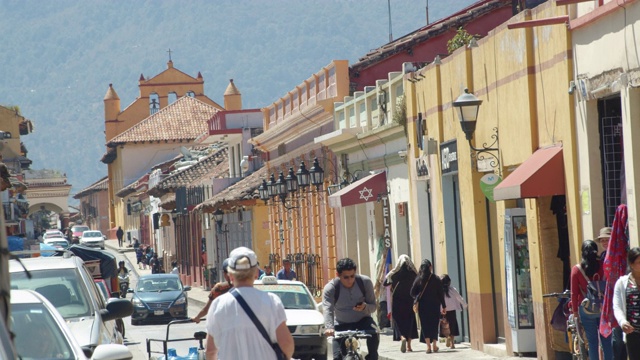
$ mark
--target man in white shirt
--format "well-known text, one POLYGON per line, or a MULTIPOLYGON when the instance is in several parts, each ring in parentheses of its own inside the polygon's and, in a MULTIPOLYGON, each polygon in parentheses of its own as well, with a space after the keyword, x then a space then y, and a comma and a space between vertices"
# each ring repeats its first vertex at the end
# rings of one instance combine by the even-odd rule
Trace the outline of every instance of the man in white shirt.
POLYGON ((261 291, 253 287, 258 265, 257 256, 252 250, 245 247, 238 247, 231 252, 228 261, 228 270, 236 291, 244 300, 256 316, 270 338, 269 342, 263 337, 254 323, 231 292, 221 295, 214 300, 208 312, 206 328, 209 335, 207 343, 207 359, 276 359, 276 354, 270 343, 277 343, 288 360, 294 353, 294 343, 293 338, 286 325, 286 317, 282 303, 277 295, 261 291))

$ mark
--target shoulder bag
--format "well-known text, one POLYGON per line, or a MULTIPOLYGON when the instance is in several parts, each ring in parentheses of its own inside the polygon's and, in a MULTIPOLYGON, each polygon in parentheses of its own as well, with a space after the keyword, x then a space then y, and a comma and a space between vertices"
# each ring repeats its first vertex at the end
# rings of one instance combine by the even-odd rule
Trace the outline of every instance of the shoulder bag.
POLYGON ((277 342, 272 343, 270 338, 267 332, 254 313, 240 294, 236 289, 229 291, 236 299, 264 338, 270 345, 274 351, 278 360, 285 360, 287 359, 285 355, 277 342))
POLYGON ((419 311, 419 301, 421 298, 433 274, 431 274, 428 280, 425 284, 422 290, 419 295, 415 300, 413 306, 413 310, 416 315, 419 311))
POLYGON ((602 305, 604 298, 604 292, 606 285, 606 281, 598 279, 593 281, 588 278, 581 265, 577 265, 580 271, 584 277, 587 282, 587 287, 585 297, 580 305, 586 313, 591 314, 600 314, 602 305))

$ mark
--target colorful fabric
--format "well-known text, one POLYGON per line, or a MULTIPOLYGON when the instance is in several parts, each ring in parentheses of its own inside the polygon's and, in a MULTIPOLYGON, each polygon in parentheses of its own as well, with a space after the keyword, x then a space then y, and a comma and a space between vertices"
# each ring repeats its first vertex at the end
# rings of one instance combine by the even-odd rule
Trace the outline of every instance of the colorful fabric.
POLYGON ((627 205, 621 204, 617 208, 612 227, 612 231, 606 255, 603 264, 605 277, 607 281, 606 286, 599 329, 601 335, 606 338, 610 336, 613 328, 618 327, 618 324, 614 316, 613 309, 614 286, 620 276, 625 275, 627 267, 628 235, 627 220, 627 205))

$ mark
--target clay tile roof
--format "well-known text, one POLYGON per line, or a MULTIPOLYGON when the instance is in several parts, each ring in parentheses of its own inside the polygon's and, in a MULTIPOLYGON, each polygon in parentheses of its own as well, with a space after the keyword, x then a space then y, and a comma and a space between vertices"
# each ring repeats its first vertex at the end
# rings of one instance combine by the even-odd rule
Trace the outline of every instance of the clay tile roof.
POLYGON ((262 182, 263 178, 266 178, 268 174, 267 167, 265 165, 236 183, 224 189, 210 199, 205 201, 196 207, 194 211, 202 210, 207 211, 211 211, 223 205, 244 200, 254 200, 259 198, 258 188, 262 182))
POLYGON ((195 98, 184 96, 152 115, 148 117, 124 132, 113 138, 108 145, 112 145, 135 142, 193 140, 203 133, 207 132, 207 122, 215 113, 220 110, 195 98))
POLYGON ((108 181, 108 177, 106 176, 101 179, 97 181, 85 188, 80 191, 73 196, 74 199, 79 199, 83 197, 99 191, 106 190, 109 188, 107 187, 108 181))
POLYGON ((225 147, 213 152, 195 164, 183 170, 170 175, 165 178, 154 187, 158 190, 173 190, 179 187, 193 185, 198 181, 204 179, 228 177, 229 170, 228 161, 227 148, 225 147))

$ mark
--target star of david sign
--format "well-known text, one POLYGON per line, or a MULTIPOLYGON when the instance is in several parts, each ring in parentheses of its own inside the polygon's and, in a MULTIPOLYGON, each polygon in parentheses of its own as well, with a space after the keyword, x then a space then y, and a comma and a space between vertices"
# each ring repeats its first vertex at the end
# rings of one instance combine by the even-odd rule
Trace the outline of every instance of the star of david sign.
POLYGON ((363 189, 359 191, 360 195, 360 199, 366 200, 365 201, 365 202, 369 200, 372 196, 373 198, 372 189, 368 189, 367 187, 363 187, 363 189))

